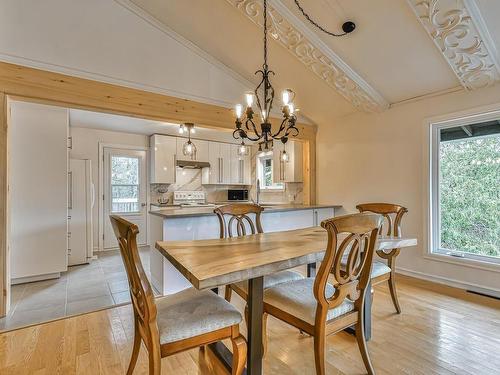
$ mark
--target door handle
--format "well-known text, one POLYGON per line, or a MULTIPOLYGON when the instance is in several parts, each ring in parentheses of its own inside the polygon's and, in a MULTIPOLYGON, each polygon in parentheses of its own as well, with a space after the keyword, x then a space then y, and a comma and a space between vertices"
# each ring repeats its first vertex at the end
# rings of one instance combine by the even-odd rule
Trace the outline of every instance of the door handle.
POLYGON ((141 207, 145 207, 146 205, 146 203, 141 203, 141 207))

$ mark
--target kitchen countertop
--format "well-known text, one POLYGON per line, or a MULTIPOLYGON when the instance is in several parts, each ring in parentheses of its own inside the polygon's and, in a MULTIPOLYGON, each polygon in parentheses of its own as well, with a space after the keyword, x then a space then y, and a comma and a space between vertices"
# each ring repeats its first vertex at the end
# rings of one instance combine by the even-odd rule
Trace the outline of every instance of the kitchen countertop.
MULTIPOLYGON (((193 217, 214 215, 213 211, 215 207, 185 207, 181 208, 177 207, 171 207, 149 212, 152 215, 159 216, 165 218, 170 218, 193 217)), ((288 204, 273 204, 267 205, 263 203, 264 210, 263 213, 270 212, 279 212, 303 210, 325 208, 339 208, 343 206, 334 204, 328 205, 329 204, 320 205, 322 204, 312 205, 288 204)))

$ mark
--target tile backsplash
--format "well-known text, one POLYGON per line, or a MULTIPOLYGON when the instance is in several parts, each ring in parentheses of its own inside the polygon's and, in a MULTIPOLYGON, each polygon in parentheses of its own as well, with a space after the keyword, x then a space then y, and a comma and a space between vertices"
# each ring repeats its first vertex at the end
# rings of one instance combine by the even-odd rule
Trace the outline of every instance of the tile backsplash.
MULTIPOLYGON (((151 202, 156 203, 161 196, 165 197, 169 199, 169 203, 172 203, 173 195, 173 191, 197 191, 202 190, 206 192, 208 202, 223 202, 227 200, 227 189, 249 189, 250 198, 256 199, 256 187, 255 182, 252 186, 230 185, 202 185, 202 169, 184 168, 176 167, 176 183, 168 185, 162 184, 150 184, 151 202)), ((302 183, 285 183, 285 190, 275 191, 261 191, 261 202, 270 203, 295 203, 299 204, 303 202, 302 183)), ((251 164, 251 180, 256 182, 256 155, 257 151, 255 147, 252 147, 251 164)))

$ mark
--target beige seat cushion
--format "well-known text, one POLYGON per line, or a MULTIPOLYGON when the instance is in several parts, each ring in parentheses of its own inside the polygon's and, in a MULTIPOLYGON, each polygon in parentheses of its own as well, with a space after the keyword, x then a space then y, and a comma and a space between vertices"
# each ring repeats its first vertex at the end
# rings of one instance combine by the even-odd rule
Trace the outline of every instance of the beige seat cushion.
POLYGON ((190 288, 175 294, 164 297, 156 300, 158 313, 157 318, 161 344, 169 343, 188 338, 193 337, 238 324, 242 321, 242 317, 238 310, 232 305, 211 291, 199 291, 193 288, 190 288))
MULTIPOLYGON (((304 278, 304 276, 297 272, 287 270, 285 271, 278 272, 274 274, 264 276, 264 282, 263 288, 266 289, 274 286, 281 283, 295 280, 299 280, 304 278)), ((233 284, 241 289, 246 293, 248 293, 248 281, 244 281, 233 284)))
MULTIPOLYGON (((372 279, 377 277, 391 272, 391 269, 383 262, 378 261, 374 261, 372 266, 371 277, 372 279)), ((345 269, 345 266, 347 262, 347 257, 343 257, 341 262, 341 266, 345 269)))
POLYGON ((373 262, 371 274, 371 278, 375 278, 377 277, 391 272, 391 268, 386 265, 385 263, 376 261, 374 262, 373 262))
MULTIPOLYGON (((314 325, 317 305, 317 301, 314 296, 313 292, 314 278, 305 278, 300 280, 296 280, 276 285, 264 291, 264 302, 292 315, 310 324, 314 325)), ((346 314, 354 309, 354 304, 350 301, 346 299, 341 305, 328 311, 327 320, 331 320, 346 314)), ((325 295, 330 298, 334 292, 334 288, 331 284, 327 284, 325 295)))

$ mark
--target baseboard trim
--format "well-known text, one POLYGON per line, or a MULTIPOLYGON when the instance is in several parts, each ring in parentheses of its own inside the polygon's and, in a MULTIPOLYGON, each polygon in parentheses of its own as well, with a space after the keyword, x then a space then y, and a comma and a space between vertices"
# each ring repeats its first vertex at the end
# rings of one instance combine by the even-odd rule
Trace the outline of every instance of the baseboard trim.
POLYGON ((57 273, 53 273, 41 275, 11 279, 10 284, 13 285, 33 282, 46 280, 59 278, 62 274, 58 272, 57 273))
POLYGON ((500 298, 500 289, 493 288, 478 284, 465 282, 458 280, 429 274, 421 272, 398 267, 395 273, 399 273, 403 275, 412 277, 423 280, 445 285, 456 288, 476 292, 480 294, 483 294, 497 298, 500 298))

